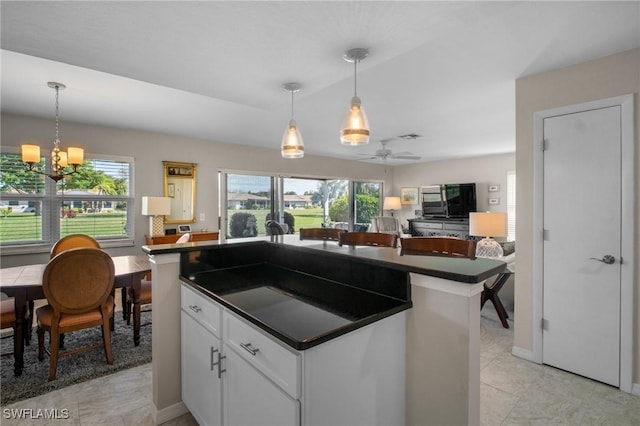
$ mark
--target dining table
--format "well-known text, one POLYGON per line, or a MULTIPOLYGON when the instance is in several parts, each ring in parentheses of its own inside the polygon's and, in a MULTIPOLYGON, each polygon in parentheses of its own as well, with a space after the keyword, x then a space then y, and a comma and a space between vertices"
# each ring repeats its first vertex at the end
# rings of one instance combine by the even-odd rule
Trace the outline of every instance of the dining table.
MULTIPOLYGON (((21 376, 24 364, 23 358, 25 341, 24 331, 30 332, 25 325, 26 320, 30 326, 32 319, 26 316, 28 301, 36 300, 45 298, 42 283, 43 274, 47 264, 34 264, 5 268, 0 268, 0 291, 15 299, 16 324, 14 338, 16 342, 14 356, 15 360, 14 369, 14 375, 21 376)), ((140 290, 141 281, 151 270, 151 266, 147 255, 112 256, 115 270, 114 288, 132 287, 134 295, 140 290)), ((139 329, 134 328, 134 340, 138 337, 139 329)))

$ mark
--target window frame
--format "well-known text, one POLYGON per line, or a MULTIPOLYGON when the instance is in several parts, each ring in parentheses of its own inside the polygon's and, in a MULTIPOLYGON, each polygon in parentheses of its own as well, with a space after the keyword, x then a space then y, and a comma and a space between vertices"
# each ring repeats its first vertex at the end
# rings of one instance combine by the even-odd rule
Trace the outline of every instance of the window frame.
MULTIPOLYGON (((85 153, 85 160, 98 160, 128 163, 129 167, 129 195, 69 195, 65 192, 57 193, 57 183, 44 175, 44 191, 40 193, 28 194, 0 194, 0 200, 21 200, 32 201, 41 203, 42 209, 42 239, 31 242, 26 241, 6 242, 0 242, 0 246, 3 255, 38 253, 49 252, 52 244, 60 238, 61 222, 59 206, 66 201, 124 201, 127 205, 126 213, 127 217, 126 234, 121 238, 97 238, 102 248, 134 246, 135 236, 135 157, 85 153)), ((2 147, 0 155, 20 155, 20 147, 2 147)), ((41 157, 44 164, 46 173, 51 173, 50 156, 42 155, 41 157)))

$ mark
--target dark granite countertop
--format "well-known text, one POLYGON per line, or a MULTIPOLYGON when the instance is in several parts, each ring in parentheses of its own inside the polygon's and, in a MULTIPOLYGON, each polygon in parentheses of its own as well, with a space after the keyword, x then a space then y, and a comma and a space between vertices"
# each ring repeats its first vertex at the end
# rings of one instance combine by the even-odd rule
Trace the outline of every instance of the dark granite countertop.
POLYGON ((412 305, 410 301, 395 298, 292 270, 268 263, 255 264, 210 271, 195 272, 185 276, 181 276, 181 280, 295 349, 304 350, 389 316, 410 308, 412 305))
POLYGON ((144 246, 142 250, 151 255, 179 253, 181 258, 180 275, 181 280, 295 349, 304 350, 404 310, 411 308, 410 272, 471 284, 480 282, 503 271, 506 263, 491 259, 465 259, 431 256, 399 255, 399 249, 374 247, 341 247, 332 242, 299 241, 298 236, 292 235, 258 239, 238 239, 225 243, 215 242, 144 246))
POLYGON ((265 244, 289 245, 297 247, 302 251, 314 250, 332 254, 338 257, 343 256, 348 256, 366 263, 380 265, 397 270, 431 276, 471 284, 478 283, 498 274, 506 267, 505 263, 499 260, 485 258, 465 259, 433 256, 399 255, 399 249, 372 247, 341 247, 335 242, 300 241, 298 235, 287 235, 275 237, 236 239, 223 243, 219 241, 178 244, 171 244, 148 246, 142 246, 143 251, 148 254, 182 253, 203 250, 207 247, 213 248, 225 245, 250 244, 260 243, 265 244))

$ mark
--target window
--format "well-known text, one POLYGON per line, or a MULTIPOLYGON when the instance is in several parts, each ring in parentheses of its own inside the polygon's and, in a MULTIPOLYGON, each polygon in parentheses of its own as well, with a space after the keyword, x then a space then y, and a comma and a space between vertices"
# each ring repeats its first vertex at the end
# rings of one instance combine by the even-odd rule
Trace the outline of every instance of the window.
POLYGON ((516 235, 516 175, 515 171, 508 171, 507 174, 507 229, 508 233, 507 237, 507 241, 515 241, 516 235))
MULTIPOLYGON (((19 153, 6 150, 0 153, 0 245, 4 251, 20 252, 19 247, 28 247, 31 251, 34 245, 41 245, 48 248, 53 242, 68 234, 79 233, 90 235, 103 243, 111 241, 133 240, 133 233, 133 188, 133 159, 121 157, 88 157, 75 174, 70 175, 57 183, 41 174, 27 171, 19 153)), ((48 160, 44 157, 35 169, 42 173, 48 160)))
POLYGON ((274 217, 286 224, 290 233, 297 233, 300 228, 325 227, 360 230, 367 230, 372 217, 380 214, 380 195, 382 187, 382 182, 351 182, 345 179, 291 177, 225 172, 220 173, 221 192, 226 198, 221 201, 221 216, 224 224, 221 229, 226 228, 226 238, 239 238, 266 235, 266 221, 274 217))

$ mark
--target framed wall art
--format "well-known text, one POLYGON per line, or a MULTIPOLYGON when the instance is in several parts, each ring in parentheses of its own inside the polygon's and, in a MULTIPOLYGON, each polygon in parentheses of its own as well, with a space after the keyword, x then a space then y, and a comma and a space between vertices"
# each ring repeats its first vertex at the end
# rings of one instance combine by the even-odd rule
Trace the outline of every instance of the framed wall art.
POLYGON ((404 205, 412 205, 419 204, 418 197, 418 187, 410 187, 408 188, 401 188, 401 203, 404 205))

